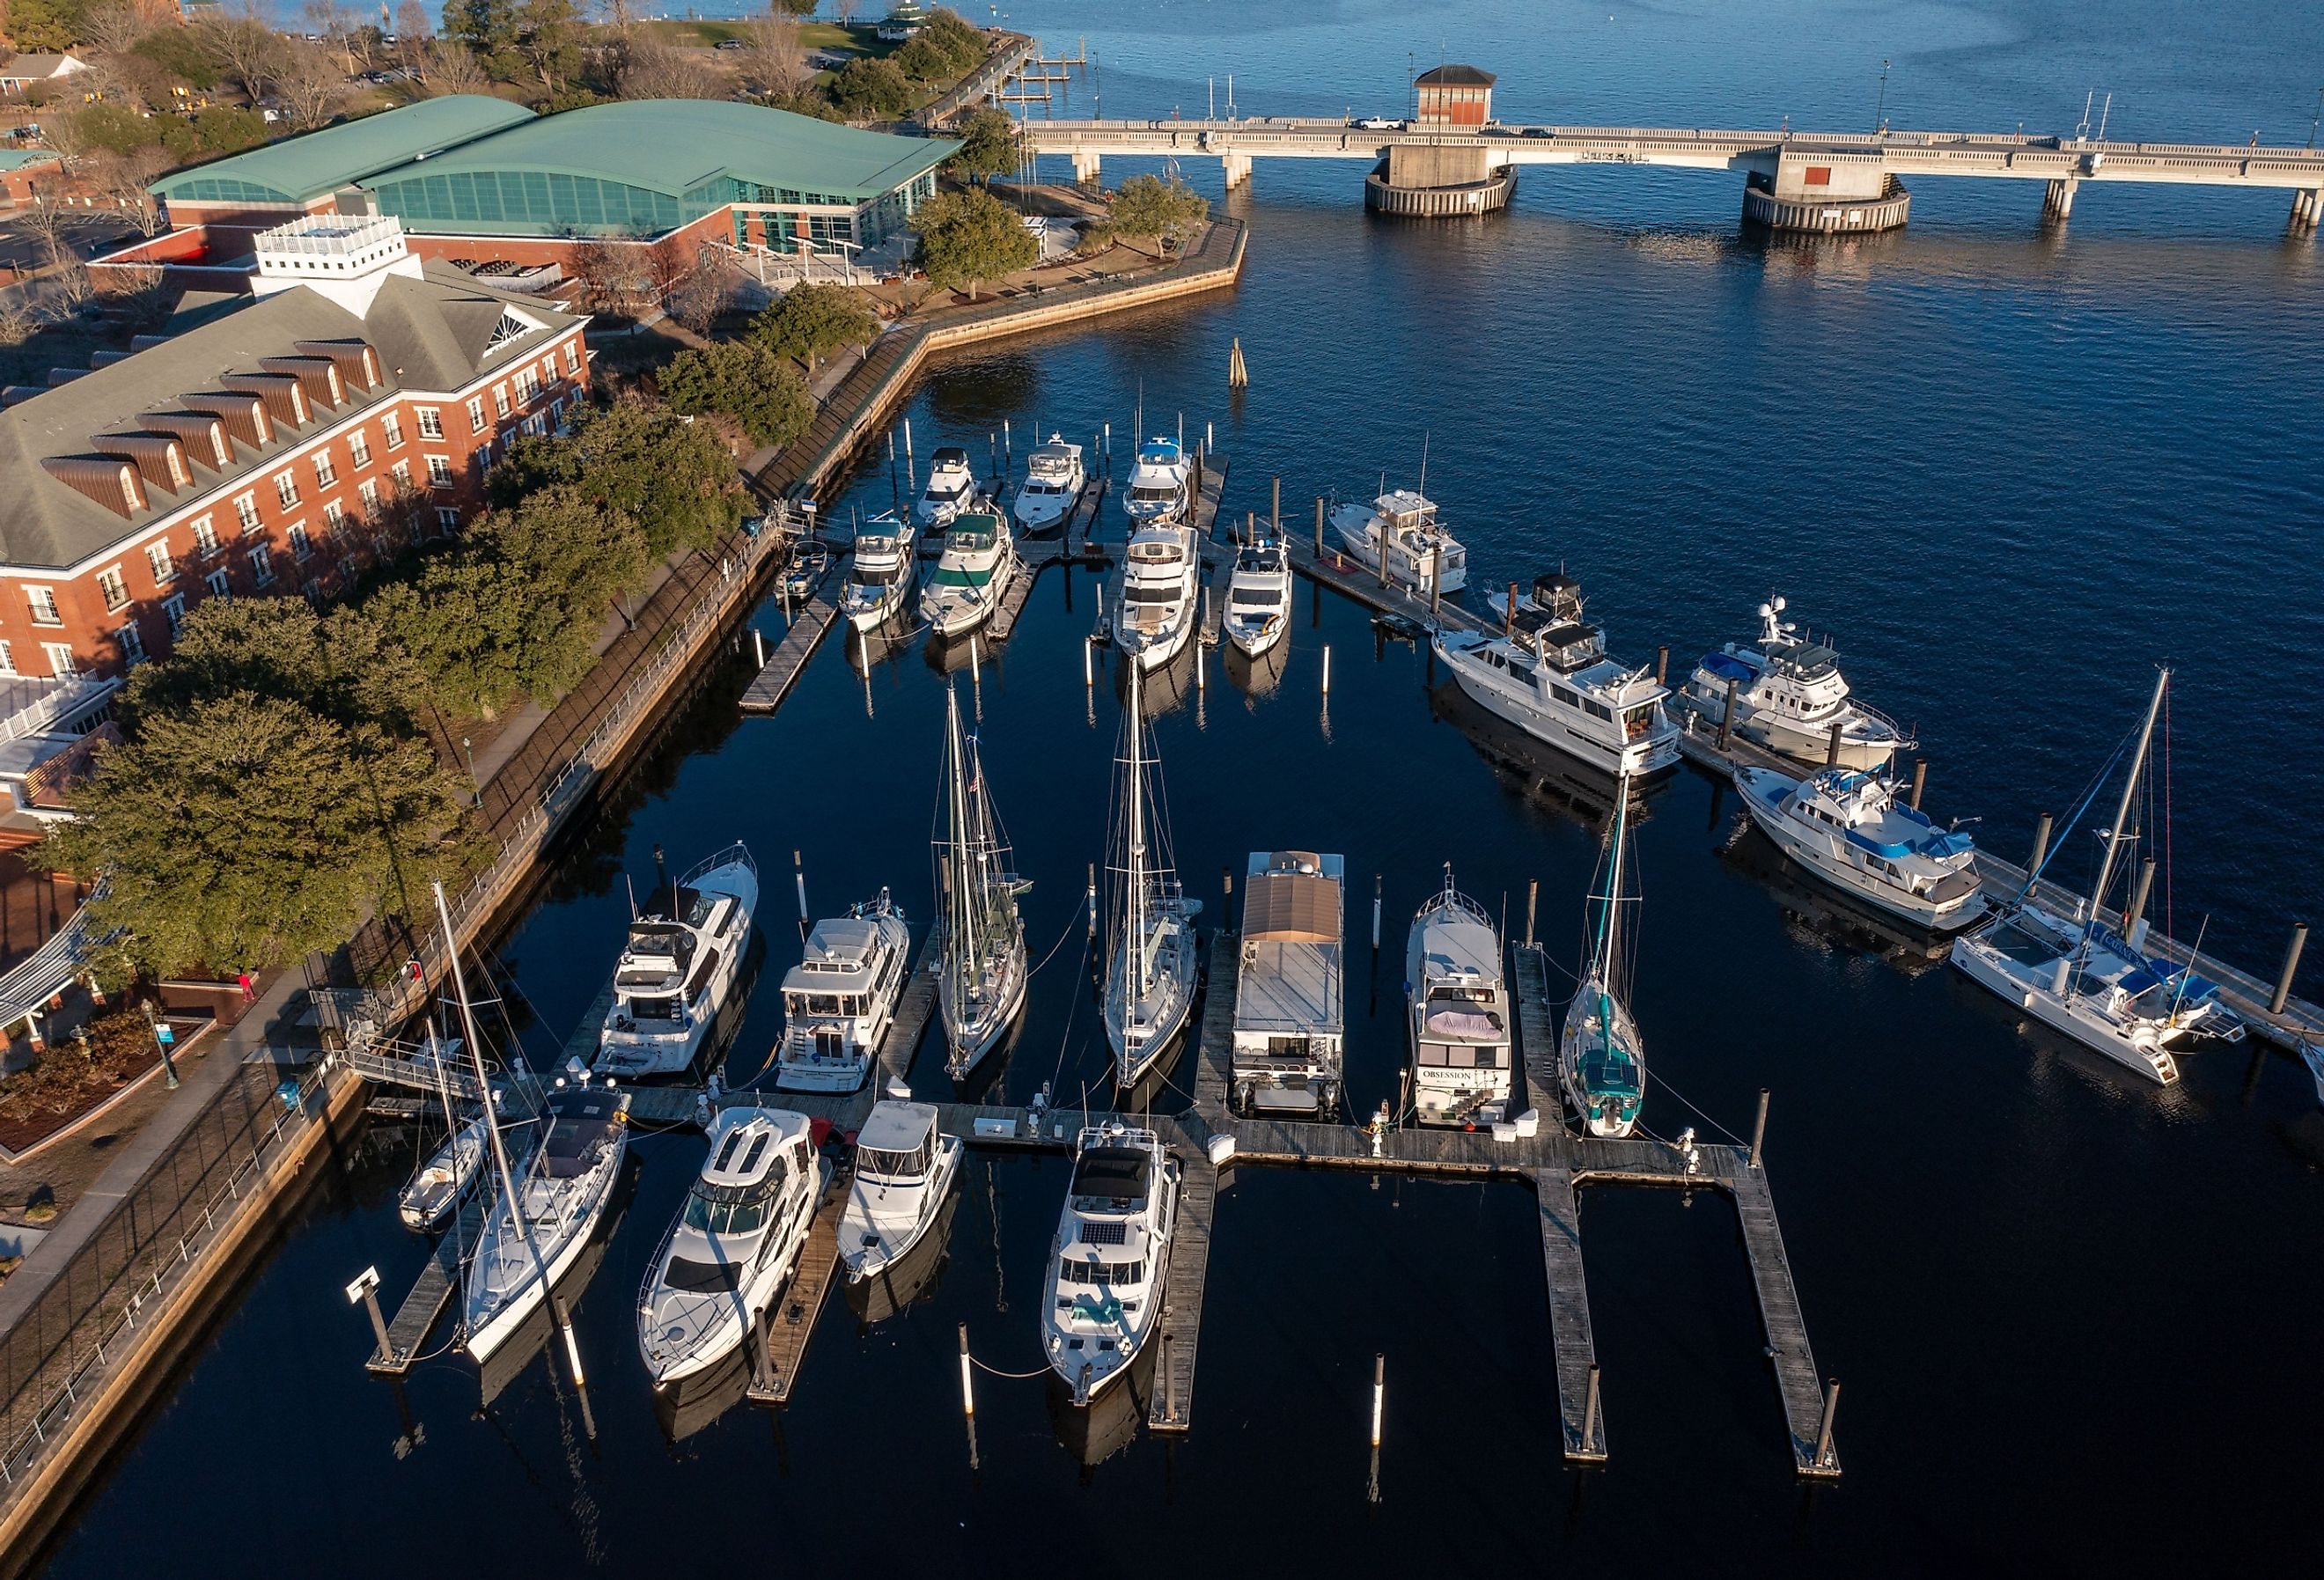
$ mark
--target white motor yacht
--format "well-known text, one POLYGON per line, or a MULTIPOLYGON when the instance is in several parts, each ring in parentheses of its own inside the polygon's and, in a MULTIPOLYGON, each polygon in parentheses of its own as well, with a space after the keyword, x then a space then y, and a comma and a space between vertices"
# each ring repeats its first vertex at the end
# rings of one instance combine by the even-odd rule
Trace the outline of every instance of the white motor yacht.
POLYGON ((1074 1404, 1085 1406, 1113 1381, 1127 1374, 1160 1315, 1179 1193, 1179 1168, 1154 1131, 1130 1128, 1117 1120, 1102 1127, 1085 1127, 1078 1135, 1074 1169, 1057 1228, 1042 1319, 1044 1341, 1051 1366, 1073 1390, 1074 1404))
MULTIPOLYGON (((2175 1084, 2180 1075, 2172 1047, 2199 1034, 2239 1040, 2244 1024, 2220 1000, 2218 987, 2186 967, 2150 956, 2144 948, 2150 928, 2142 915, 2130 921, 2126 934, 2107 924, 2100 912, 2115 873, 2128 873, 2119 854, 2134 836, 2136 798, 2147 763, 2153 726, 2171 676, 2161 670, 2112 826, 2103 834, 2105 852, 2096 883, 2069 918, 2030 898, 2042 869, 2030 874, 2024 889, 1988 923, 1955 939, 1950 957, 1967 975, 2046 1024, 2160 1085, 2175 1084)), ((2128 910, 2142 909, 2143 894, 2128 910)))
POLYGON ((1116 642, 1142 669, 1150 671, 1166 666, 1182 651, 1195 629, 1200 558, 1194 530, 1178 520, 1141 524, 1128 541, 1114 624, 1116 642))
POLYGON ((1268 1110, 1321 1118, 1338 1106, 1342 1089, 1344 1025, 1342 974, 1344 858, 1340 855, 1295 851, 1251 853, 1248 861, 1231 1042, 1232 1090, 1239 1111, 1268 1110))
POLYGON ((1512 1076, 1509 1004, 1501 968, 1501 945, 1496 928, 1482 908, 1455 889, 1448 864, 1443 889, 1420 907, 1410 930, 1406 974, 1409 1032, 1414 1050, 1414 1103, 1420 1123, 1451 1125, 1487 1124, 1507 1119, 1512 1076))
POLYGON ((1029 537, 1060 528, 1081 497, 1086 482, 1082 446, 1063 440, 1061 434, 1053 433, 1049 440, 1028 455, 1026 477, 1016 494, 1011 509, 1018 526, 1029 537))
POLYGON ((561 1086, 549 1095, 538 1122, 540 1138, 521 1167, 502 1161, 511 1177, 487 1218, 467 1274, 463 1319, 465 1348, 481 1363, 520 1328, 577 1259, 598 1224, 616 1185, 626 1148, 629 1093, 586 1081, 576 1086, 561 1086))
POLYGON ((633 1078, 685 1073, 694 1063, 741 971, 759 892, 758 870, 746 846, 737 843, 706 858, 669 888, 651 894, 634 919, 613 978, 614 999, 606 1014, 592 1070, 602 1076, 633 1078))
POLYGON ((1377 574, 1386 553, 1388 580, 1425 598, 1434 590, 1448 596, 1463 588, 1466 579, 1466 549, 1436 521, 1436 504, 1416 490, 1400 489, 1382 492, 1370 504, 1352 503, 1339 504, 1328 518, 1347 555, 1377 574))
POLYGON ((1686 698, 1713 727, 1724 720, 1730 682, 1735 689, 1735 731, 1781 753, 1806 762, 1869 771, 1885 766, 1905 743, 1895 724, 1852 697, 1831 647, 1800 637, 1795 624, 1782 619, 1786 601, 1779 596, 1760 605, 1761 632, 1756 643, 1729 643, 1703 658, 1686 683, 1686 698))
POLYGON ((948 638, 966 633, 991 617, 1017 569, 1018 557, 1011 531, 1000 513, 979 509, 954 518, 936 567, 921 591, 920 614, 938 637, 948 638))
POLYGON ((978 739, 962 730, 955 694, 947 687, 945 834, 936 849, 946 921, 937 995, 948 1048, 946 1071, 954 1080, 964 1079, 1007 1032, 1022 1008, 1028 975, 1023 925, 1016 898, 1029 885, 1013 872, 1012 854, 991 804, 978 739))
POLYGON ((1130 1088, 1149 1070, 1189 1020, 1199 962, 1194 919, 1201 903, 1185 897, 1169 863, 1167 823, 1158 783, 1149 788, 1139 668, 1130 668, 1128 705, 1124 718, 1123 794, 1117 844, 1108 867, 1115 889, 1110 905, 1104 1016, 1119 1086, 1130 1088))
POLYGON ((853 1178, 837 1227, 838 1252, 851 1284, 878 1277, 912 1251, 939 1218, 965 1150, 962 1139, 939 1131, 937 1109, 932 1104, 890 1099, 874 1104, 857 1138, 853 1178))
POLYGON ((1124 502, 1124 512, 1134 525, 1178 520, 1191 512, 1191 465, 1176 439, 1157 436, 1139 448, 1124 502))
POLYGON ((787 1025, 774 1060, 778 1090, 851 1093, 862 1086, 892 1019, 897 1001, 908 972, 909 931, 906 919, 883 888, 877 900, 853 907, 847 917, 817 921, 806 944, 803 960, 786 975, 781 989, 787 1025))
POLYGON ((406 1228, 416 1234, 431 1234, 441 1228, 460 1206, 484 1176, 489 1152, 487 1132, 489 1121, 481 1113, 461 1124, 420 1169, 399 1195, 399 1215, 406 1228))
POLYGON ((813 1150, 809 1120, 800 1113, 772 1108, 730 1106, 720 1109, 709 1126, 709 1150, 680 1214, 650 1262, 641 1292, 638 1320, 639 1346, 655 1387, 669 1387, 711 1367, 742 1345, 795 1269, 831 1169, 813 1150))
POLYGON ((1609 776, 1646 777, 1677 764, 1679 731, 1663 705, 1669 690, 1655 679, 1650 667, 1630 669, 1607 656, 1601 629, 1585 621, 1579 582, 1560 573, 1537 584, 1536 604, 1505 618, 1505 633, 1493 633, 1443 628, 1433 639, 1435 652, 1465 694, 1488 710, 1609 776))
POLYGON ((1566 1099, 1591 1135, 1618 1139, 1629 1136, 1638 1122, 1646 1082, 1643 1044, 1626 1000, 1629 997, 1636 893, 1624 894, 1622 884, 1630 794, 1628 779, 1618 779, 1602 892, 1591 896, 1597 913, 1590 930, 1589 952, 1574 994, 1568 1006, 1559 1044, 1559 1072, 1566 1099))
POLYGON ((967 451, 960 447, 941 447, 933 455, 927 484, 913 511, 919 524, 930 528, 941 528, 975 506, 979 497, 976 481, 967 451))
POLYGON ((1288 553, 1281 540, 1264 535, 1238 550, 1228 588, 1222 626, 1225 636, 1236 650, 1255 660, 1283 641, 1288 632, 1294 576, 1288 553))
POLYGON ((853 626, 861 632, 876 628, 908 606, 916 587, 918 539, 914 526, 892 512, 882 512, 863 525, 855 534, 849 572, 841 597, 841 609, 853 626))
POLYGON ((2324 1044, 2303 1039, 2300 1044, 2300 1054, 2314 1082, 2319 1105, 2324 1107, 2324 1044))
POLYGON ((1750 819, 1785 854, 1817 875, 1883 910, 1932 930, 1967 927, 1987 910, 1974 861, 1974 845, 1969 835, 1942 830, 1897 796, 1893 782, 1862 771, 1830 767, 1796 779, 1773 770, 1738 765, 1733 774, 1750 819))

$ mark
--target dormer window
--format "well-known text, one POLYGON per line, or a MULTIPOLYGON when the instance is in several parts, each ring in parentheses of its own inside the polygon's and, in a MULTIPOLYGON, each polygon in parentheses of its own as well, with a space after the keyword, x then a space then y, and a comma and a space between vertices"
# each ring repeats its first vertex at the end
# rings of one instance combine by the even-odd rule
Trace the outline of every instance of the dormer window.
POLYGON ((504 311, 495 325, 488 339, 484 351, 487 356, 500 346, 521 337, 534 328, 512 312, 504 311))

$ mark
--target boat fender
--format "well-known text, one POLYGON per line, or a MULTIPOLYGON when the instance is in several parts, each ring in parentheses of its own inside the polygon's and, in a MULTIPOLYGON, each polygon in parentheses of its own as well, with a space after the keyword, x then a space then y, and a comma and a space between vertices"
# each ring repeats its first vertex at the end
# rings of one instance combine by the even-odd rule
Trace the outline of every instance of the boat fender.
POLYGON ((1214 1133, 1207 1142, 1206 1150, 1211 1164, 1215 1168, 1222 1166, 1235 1154, 1237 1145, 1236 1139, 1231 1133, 1214 1133))

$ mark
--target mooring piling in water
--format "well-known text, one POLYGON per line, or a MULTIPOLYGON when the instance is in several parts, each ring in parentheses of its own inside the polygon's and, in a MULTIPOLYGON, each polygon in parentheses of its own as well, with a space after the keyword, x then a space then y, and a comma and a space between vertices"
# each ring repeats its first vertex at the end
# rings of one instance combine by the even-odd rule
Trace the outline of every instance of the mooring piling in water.
POLYGON ((1279 541, 1281 530, 1281 479, 1278 474, 1271 478, 1270 530, 1279 541))
POLYGON ((1835 718, 1829 727, 1826 762, 1826 767, 1834 767, 1839 764, 1842 730, 1842 721, 1835 718))
POLYGON ((809 916, 803 867, 803 855, 800 849, 794 848, 795 878, 799 923, 804 938, 809 921, 809 916))
POLYGON ((2269 1001, 2269 1013, 2281 1015, 2284 1011, 2303 951, 2309 929, 2307 922, 2302 921, 2294 923, 2278 979, 2269 1001))
POLYGON ((1769 1110, 1770 1093, 1768 1088, 1760 1088, 1747 1167, 1757 1169, 1762 1166, 1762 1150, 1765 1131, 1769 1110))
POLYGON ((2052 833, 2052 818, 2051 812, 2043 811, 2038 814, 2035 834, 2027 865, 2028 877, 2039 873, 2046 855, 2052 833))
POLYGON ((1924 757, 1915 760, 1908 799, 1908 806, 1914 810, 1920 811, 1926 778, 1927 762, 1924 757))
POLYGON ((1732 735, 1738 687, 1738 679, 1731 676, 1726 681, 1723 704, 1717 741, 1718 748, 1723 752, 1728 748, 1732 735))
POLYGON ((1315 498, 1314 526, 1315 552, 1320 558, 1324 552, 1325 500, 1320 495, 1315 498))
POLYGON ((1085 690, 1093 688, 1093 652, 1095 642, 1086 637, 1082 643, 1082 652, 1085 690))
POLYGON ((1331 688, 1331 646, 1327 642, 1322 649, 1322 691, 1327 697, 1331 688))
POLYGON ((1526 919, 1525 944, 1528 949, 1534 947, 1538 892, 1538 879, 1529 880, 1526 919))
POLYGON ((1373 1383, 1370 1430, 1370 1462, 1367 1500, 1374 1503, 1379 1501, 1379 1461, 1382 1436, 1384 1393, 1384 1354, 1376 1354, 1373 1383))
POLYGON ((1594 1363, 1589 1366, 1587 1373, 1586 1392, 1581 1442, 1585 1447, 1596 1440, 1596 1427, 1600 1408, 1600 1368, 1594 1363))
POLYGON ((766 651, 763 633, 754 625, 752 633, 754 650, 755 667, 760 670, 764 670, 766 663, 766 651))
POLYGON ((1813 1463, 1819 1470, 1829 1470, 1834 1466, 1831 1441, 1840 1384, 1837 1379, 1827 1379, 1813 1463))
POLYGON ((1508 583, 1507 600, 1504 610, 1503 634, 1505 640, 1513 637, 1514 619, 1517 599, 1518 583, 1513 579, 1508 583))
POLYGON ((1656 669, 1656 684, 1666 685, 1668 670, 1669 648, 1667 644, 1662 644, 1658 649, 1656 669))
POLYGON ((970 1464, 973 1471, 979 1469, 973 1389, 973 1366, 965 1325, 964 1321, 958 1326, 959 1361, 963 1408, 967 1437, 970 1464))
POLYGON ((1087 900, 1088 919, 1088 935, 1093 938, 1096 936, 1098 929, 1098 910, 1097 893, 1094 878, 1094 863, 1088 864, 1087 900))
POLYGON ((1372 900, 1370 940, 1372 952, 1376 956, 1380 949, 1382 910, 1382 876, 1376 873, 1374 895, 1372 900))

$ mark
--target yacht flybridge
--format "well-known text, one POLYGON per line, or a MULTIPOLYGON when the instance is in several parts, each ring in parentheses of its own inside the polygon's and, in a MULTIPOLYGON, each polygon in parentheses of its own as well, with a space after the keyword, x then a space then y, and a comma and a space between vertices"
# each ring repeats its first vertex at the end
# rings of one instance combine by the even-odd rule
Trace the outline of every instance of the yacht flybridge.
POLYGON ((1884 767, 1905 742, 1893 722, 1851 697, 1833 648, 1802 637, 1795 624, 1783 620, 1786 601, 1779 596, 1758 606, 1762 627, 1756 643, 1730 642, 1703 658, 1686 683, 1686 697, 1714 727, 1725 718, 1729 683, 1734 684, 1735 730, 1780 753, 1808 762, 1865 770, 1884 767))
POLYGON ((744 845, 737 843, 706 858, 669 888, 650 894, 631 924, 629 938, 613 975, 613 1003, 608 1008, 592 1067, 597 1075, 629 1078, 684 1073, 693 1065, 738 976, 746 949, 759 891, 756 864, 744 845))
POLYGON ((1018 557, 1011 531, 1000 513, 980 509, 954 517, 937 566, 921 592, 920 614, 940 639, 960 635, 984 623, 994 613, 1017 568, 1018 557))
POLYGON ((1463 692, 1490 712, 1606 774, 1645 777, 1676 765, 1679 732, 1663 705, 1669 693, 1646 667, 1632 670, 1608 657, 1600 628, 1585 621, 1579 581, 1559 571, 1537 579, 1533 603, 1505 617, 1506 635, 1441 627, 1433 639, 1434 650, 1463 692))
POLYGON ((892 1020, 898 996, 908 972, 909 931, 906 919, 884 888, 876 900, 854 906, 847 917, 817 921, 807 941, 801 963, 788 972, 781 987, 786 1023, 774 1061, 778 1090, 844 1094, 857 1090, 862 1084, 892 1020))
MULTIPOLYGON (((2140 836, 2134 827, 2153 732, 2172 672, 2162 670, 2144 720, 2112 826, 2102 832, 2104 853, 2096 881, 2070 916, 2060 914, 2032 898, 2042 873, 2066 842, 2062 835, 2018 894, 1988 923, 1954 941, 1950 959, 1967 974, 2043 1022, 2161 1085, 2180 1078, 2172 1048, 2197 1035, 2239 1040, 2244 1022, 2220 1000, 2218 986, 2184 967, 2148 954, 2144 889, 2129 903, 2126 932, 2107 924, 2103 909, 2115 876, 2130 877, 2123 850, 2140 836)), ((2066 827, 2070 830, 2100 788, 2095 782, 2066 827)))
POLYGON ((873 630, 908 606, 916 587, 918 536, 913 525, 892 512, 880 513, 857 531, 840 607, 855 630, 873 630))
POLYGON ((1082 446, 1063 440, 1061 434, 1053 433, 1049 440, 1028 455, 1026 476, 1014 499, 1011 511, 1019 526, 1029 537, 1060 528, 1083 494, 1086 480, 1082 446))
POLYGON ((1347 554, 1377 574, 1386 554, 1388 580, 1425 598, 1434 590, 1449 596, 1466 585, 1466 549, 1436 521, 1437 505, 1418 491, 1400 489, 1382 492, 1370 504, 1345 503, 1333 510, 1328 520, 1347 554))
POLYGON ((1409 1032, 1414 1051, 1414 1104, 1421 1123, 1474 1126, 1507 1119, 1512 1083, 1510 1007, 1502 975, 1500 937, 1480 905, 1455 889, 1448 864, 1443 889, 1420 907, 1409 934, 1406 975, 1409 1032))
POLYGON ((1108 921, 1108 954, 1104 1015, 1119 1086, 1130 1088, 1147 1073, 1188 1021, 1198 963, 1195 922, 1201 902, 1185 897, 1169 865, 1167 833, 1158 784, 1149 787, 1139 667, 1130 665, 1124 722, 1121 799, 1114 852, 1108 869, 1114 889, 1108 921))
POLYGON ((1166 666, 1183 651, 1195 626, 1200 557, 1194 530, 1182 521, 1176 519, 1142 523, 1130 536, 1124 551, 1124 569, 1115 624, 1116 642, 1140 669, 1150 671, 1166 666))
POLYGON ((468 1270, 463 1319, 465 1348, 483 1363, 522 1326, 580 1256, 613 1192, 626 1149, 629 1093, 590 1082, 585 1073, 578 1086, 560 1086, 549 1094, 539 1120, 539 1140, 521 1169, 501 1157, 502 1169, 514 1171, 487 1218, 468 1270))
POLYGON ((936 846, 946 921, 937 995, 947 1042, 946 1072, 956 1080, 964 1077, 1003 1037, 1022 1009, 1028 976, 1024 930, 1016 899, 1028 885, 1012 871, 1011 851, 991 802, 977 737, 963 734, 956 694, 947 688, 944 836, 936 846))
POLYGON ((877 1278, 910 1252, 938 1220, 964 1152, 964 1141, 938 1129, 938 1112, 933 1104, 890 1099, 874 1104, 857 1138, 853 1178, 837 1230, 838 1252, 850 1284, 877 1278))
POLYGON ((974 476, 967 451, 960 447, 941 447, 933 453, 927 482, 914 509, 918 521, 926 527, 940 529, 975 506, 978 495, 974 476))
POLYGON ((1279 539, 1262 531, 1254 541, 1239 549, 1229 585, 1222 624, 1226 638, 1245 656, 1257 659, 1282 642, 1288 632, 1294 573, 1286 546, 1279 539))
POLYGON ((1179 1195, 1180 1169, 1156 1132, 1115 1122, 1081 1131, 1073 1171, 1055 1239, 1041 1323, 1050 1367, 1072 1388, 1075 1405, 1084 1406, 1129 1370, 1159 1317, 1179 1195))
POLYGON ((1152 522, 1175 522, 1190 512, 1192 467, 1178 441, 1166 437, 1155 437, 1139 448, 1124 504, 1125 513, 1135 527, 1152 522))
POLYGON ((1968 926, 1986 911, 1969 835, 1939 829, 1929 818, 1897 797, 1892 781, 1864 771, 1827 767, 1799 779, 1768 769, 1738 765, 1733 773, 1749 818, 1786 855, 1826 881, 1898 917, 1934 930, 1968 926))
POLYGON ((741 1345, 774 1303, 796 1266, 831 1168, 813 1151, 809 1121, 802 1114, 779 1109, 740 1106, 722 1107, 709 1124, 709 1151, 682 1209, 649 1267, 639 1301, 639 1345, 656 1388, 669 1387, 713 1366, 741 1345))
POLYGON ((1288 1111, 1302 1116, 1325 1117, 1338 1105, 1342 1085, 1344 860, 1341 855, 1295 851, 1251 854, 1248 862, 1231 1045, 1232 1091, 1239 1112, 1288 1111))
POLYGON ((1611 1138, 1627 1138, 1637 1123, 1646 1082, 1643 1046, 1628 1005, 1635 932, 1621 907, 1628 904, 1635 918, 1637 893, 1624 894, 1622 884, 1630 789, 1627 775, 1618 781, 1602 892, 1591 896, 1597 913, 1591 926, 1589 953, 1576 992, 1568 1007, 1559 1045, 1559 1070, 1566 1098, 1590 1135, 1611 1138))

